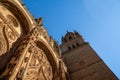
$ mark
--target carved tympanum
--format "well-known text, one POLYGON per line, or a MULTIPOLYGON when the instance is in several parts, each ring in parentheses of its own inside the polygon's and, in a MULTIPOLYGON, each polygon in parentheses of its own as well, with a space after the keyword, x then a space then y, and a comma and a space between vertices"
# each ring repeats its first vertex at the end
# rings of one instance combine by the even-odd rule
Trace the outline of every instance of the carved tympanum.
POLYGON ((29 67, 26 74, 25 79, 26 80, 52 80, 53 76, 52 73, 53 75, 52 71, 52 67, 47 58, 44 51, 40 49, 37 49, 35 50, 30 62, 29 67))

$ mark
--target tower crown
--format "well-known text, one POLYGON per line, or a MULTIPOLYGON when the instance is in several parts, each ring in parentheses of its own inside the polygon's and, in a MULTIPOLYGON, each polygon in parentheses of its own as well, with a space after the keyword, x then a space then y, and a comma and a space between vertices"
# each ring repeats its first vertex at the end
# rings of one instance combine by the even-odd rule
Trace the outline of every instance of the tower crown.
POLYGON ((79 46, 84 43, 84 40, 82 36, 76 31, 72 32, 68 32, 68 30, 66 34, 64 37, 62 35, 62 44, 60 45, 61 47, 61 51, 62 53, 70 50, 79 46))
POLYGON ((70 41, 75 39, 79 37, 80 38, 81 36, 81 40, 83 40, 82 36, 76 31, 72 32, 68 32, 68 30, 66 34, 64 37, 62 35, 62 44, 70 41))

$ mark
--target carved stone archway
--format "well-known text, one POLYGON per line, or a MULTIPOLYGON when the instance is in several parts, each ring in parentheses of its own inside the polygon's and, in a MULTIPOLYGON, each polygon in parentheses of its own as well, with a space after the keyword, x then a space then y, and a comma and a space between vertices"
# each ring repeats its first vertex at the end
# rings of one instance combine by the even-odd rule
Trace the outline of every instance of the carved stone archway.
POLYGON ((46 30, 42 27, 42 22, 40 18, 37 22, 36 22, 29 14, 24 7, 22 3, 20 3, 20 0, 0 0, 0 41, 1 39, 0 46, 0 79, 3 80, 46 80, 66 80, 66 73, 65 68, 63 64, 61 59, 58 59, 61 57, 58 57, 58 48, 56 42, 49 36, 48 35, 46 30))
POLYGON ((12 53, 7 53, 16 45, 14 45, 18 39, 22 36, 27 35, 33 27, 32 23, 30 21, 26 15, 29 15, 27 14, 26 14, 24 8, 23 10, 22 5, 18 4, 17 5, 17 0, 13 1, 15 0, 0 0, 0 73, 2 69, 3 71, 4 66, 5 66, 12 55, 12 53))

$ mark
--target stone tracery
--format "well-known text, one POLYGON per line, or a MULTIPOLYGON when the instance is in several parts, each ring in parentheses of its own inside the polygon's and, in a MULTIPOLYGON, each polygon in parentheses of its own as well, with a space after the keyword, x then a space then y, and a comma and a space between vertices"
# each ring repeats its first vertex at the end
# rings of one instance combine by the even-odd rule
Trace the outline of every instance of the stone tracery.
POLYGON ((31 59, 31 61, 29 65, 28 70, 26 74, 27 74, 25 78, 25 80, 33 80, 34 77, 35 79, 36 80, 43 80, 41 79, 42 77, 43 79, 44 80, 46 79, 44 78, 49 78, 46 80, 52 80, 53 76, 52 78, 52 68, 49 62, 46 57, 44 52, 41 50, 39 49, 35 51, 31 59), (41 75, 41 78, 40 77, 39 76, 41 75), (33 75, 32 77, 30 76, 33 75))

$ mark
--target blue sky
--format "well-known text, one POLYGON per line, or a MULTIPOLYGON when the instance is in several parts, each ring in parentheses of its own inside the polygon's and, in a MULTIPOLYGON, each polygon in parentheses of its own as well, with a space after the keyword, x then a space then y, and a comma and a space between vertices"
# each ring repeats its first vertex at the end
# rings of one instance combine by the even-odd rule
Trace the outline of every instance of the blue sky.
POLYGON ((61 36, 66 34, 66 31, 73 31, 74 29, 78 31, 84 38, 86 41, 90 43, 90 44, 94 49, 97 53, 104 61, 116 75, 120 78, 120 36, 120 0, 21 0, 24 2, 31 13, 35 18, 42 17, 44 20, 44 26, 47 30, 50 36, 51 34, 59 43, 60 45, 61 41, 61 36))

